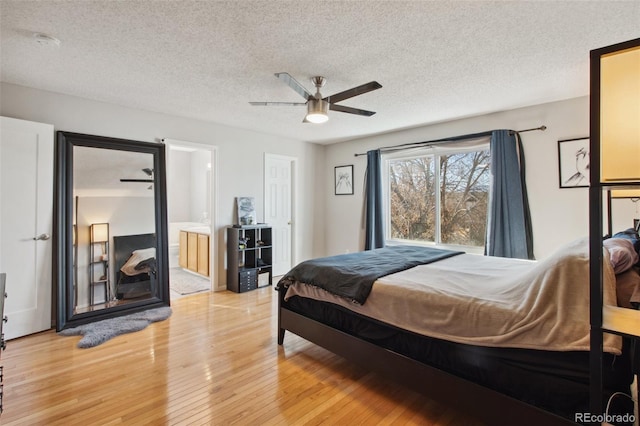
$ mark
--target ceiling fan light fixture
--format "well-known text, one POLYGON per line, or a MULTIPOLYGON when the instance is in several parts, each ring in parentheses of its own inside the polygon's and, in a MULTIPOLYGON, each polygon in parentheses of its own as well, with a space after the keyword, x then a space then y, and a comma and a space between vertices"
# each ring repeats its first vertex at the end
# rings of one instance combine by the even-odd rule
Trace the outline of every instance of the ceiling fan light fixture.
POLYGON ((324 86, 326 82, 325 78, 321 76, 313 77, 311 80, 317 90, 314 96, 303 86, 298 82, 288 73, 283 72, 281 73, 274 73, 276 77, 283 82, 304 98, 306 102, 249 102, 251 105, 258 106, 293 105, 307 105, 308 111, 302 123, 325 123, 328 119, 328 110, 368 117, 373 116, 375 112, 346 106, 337 103, 383 87, 378 82, 374 81, 325 97, 320 92, 320 88, 324 86))
POLYGON ((304 120, 316 124, 320 124, 328 121, 328 113, 329 103, 321 99, 309 99, 307 106, 308 108, 308 112, 304 120))

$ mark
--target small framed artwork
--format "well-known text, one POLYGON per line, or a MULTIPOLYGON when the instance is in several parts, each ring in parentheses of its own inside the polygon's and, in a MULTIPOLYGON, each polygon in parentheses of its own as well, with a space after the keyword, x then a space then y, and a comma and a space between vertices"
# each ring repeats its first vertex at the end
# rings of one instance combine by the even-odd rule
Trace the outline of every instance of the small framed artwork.
POLYGON ((558 141, 559 182, 560 188, 568 188, 589 187, 589 138, 585 137, 558 141))
POLYGON ((343 166, 335 166, 335 195, 354 195, 353 182, 353 165, 347 165, 343 166))
POLYGON ((254 197, 236 197, 237 221, 237 225, 243 226, 246 225, 253 225, 257 223, 256 213, 255 206, 255 201, 254 197))

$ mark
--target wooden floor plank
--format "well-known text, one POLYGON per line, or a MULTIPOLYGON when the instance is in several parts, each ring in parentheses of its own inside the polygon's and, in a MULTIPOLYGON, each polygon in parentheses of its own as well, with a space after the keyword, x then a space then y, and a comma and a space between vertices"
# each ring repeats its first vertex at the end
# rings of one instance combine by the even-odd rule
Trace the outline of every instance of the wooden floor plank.
POLYGON ((152 324, 142 331, 117 337, 95 348, 79 350, 76 345, 80 337, 63 337, 49 331, 9 341, 0 361, 4 368, 4 411, 0 417, 1 425, 101 425, 136 424, 199 425, 307 424, 313 425, 356 424, 482 425, 476 419, 451 407, 444 407, 387 379, 358 367, 335 355, 288 332, 283 347, 276 345, 276 293, 269 287, 242 294, 228 292, 202 293, 177 299, 172 304, 173 314, 168 320, 152 324))

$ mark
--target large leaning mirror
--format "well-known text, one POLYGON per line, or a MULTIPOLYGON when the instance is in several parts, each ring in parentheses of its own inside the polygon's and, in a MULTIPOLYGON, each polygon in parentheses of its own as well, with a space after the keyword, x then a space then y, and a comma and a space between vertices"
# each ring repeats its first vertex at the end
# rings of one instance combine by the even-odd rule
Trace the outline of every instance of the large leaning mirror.
MULTIPOLYGON (((612 211, 612 199, 619 198, 637 199, 640 195, 640 127, 640 38, 591 51, 590 144, 591 166, 590 205, 592 253, 599 246, 600 238, 603 233, 600 228, 602 211, 601 189, 607 189, 609 193, 608 199, 609 233, 628 241, 604 240, 610 244, 612 265, 614 257, 625 260, 615 263, 614 268, 619 267, 615 279, 617 300, 610 301, 604 300, 603 284, 604 280, 599 258, 592 256, 591 265, 591 309, 592 329, 602 326, 603 330, 636 337, 640 337, 640 312, 635 309, 637 303, 640 289, 637 284, 638 274, 633 265, 637 249, 637 224, 632 221, 634 215, 628 213, 622 223, 614 223, 611 217, 617 217, 616 210, 626 204, 620 204, 612 211)), ((597 394, 594 389, 603 379, 595 377, 598 372, 592 369, 592 405, 592 412, 597 412, 597 394)), ((592 345, 597 351, 598 343, 596 339, 592 345)), ((592 347, 592 359, 595 352, 592 347)), ((631 207, 627 201, 626 208, 631 207)))
POLYGON ((56 243, 55 276, 57 283, 57 330, 142 310, 169 305, 165 159, 165 145, 58 131, 56 143, 56 243))

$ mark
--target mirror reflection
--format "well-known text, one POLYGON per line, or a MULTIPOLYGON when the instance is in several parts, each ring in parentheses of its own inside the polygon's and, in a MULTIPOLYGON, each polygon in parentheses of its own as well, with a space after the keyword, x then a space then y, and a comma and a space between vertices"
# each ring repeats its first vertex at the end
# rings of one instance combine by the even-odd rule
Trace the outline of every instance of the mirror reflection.
POLYGON ((56 229, 56 278, 58 290, 57 330, 146 309, 169 305, 165 162, 165 147, 161 144, 127 140, 58 131, 56 148, 56 229))
POLYGON ((155 227, 153 154, 80 146, 73 146, 73 181, 75 242, 74 289, 74 313, 80 313, 100 309, 156 296, 154 281, 156 269, 155 254, 155 227))

